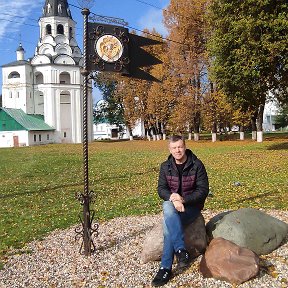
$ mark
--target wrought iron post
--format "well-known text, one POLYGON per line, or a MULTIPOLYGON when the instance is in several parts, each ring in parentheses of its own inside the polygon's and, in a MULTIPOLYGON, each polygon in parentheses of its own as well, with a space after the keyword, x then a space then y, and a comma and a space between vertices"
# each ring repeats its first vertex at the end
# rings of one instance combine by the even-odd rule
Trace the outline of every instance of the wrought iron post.
POLYGON ((97 235, 98 231, 98 224, 92 224, 94 216, 94 211, 90 212, 90 206, 93 195, 93 191, 89 191, 89 184, 88 161, 88 96, 88 83, 89 79, 88 60, 87 54, 88 34, 88 16, 90 12, 88 8, 83 8, 81 13, 82 13, 84 21, 83 44, 83 58, 84 62, 83 67, 81 70, 81 73, 83 77, 83 167, 84 185, 84 189, 83 193, 77 193, 76 197, 80 202, 83 206, 83 214, 79 216, 82 226, 75 229, 76 235, 76 239, 79 235, 83 237, 82 244, 80 248, 80 252, 84 247, 84 252, 85 256, 90 256, 93 251, 95 251, 95 246, 92 239, 92 234, 96 232, 97 235))
POLYGON ((90 13, 89 9, 83 7, 82 12, 84 22, 83 33, 83 56, 84 64, 81 73, 83 76, 83 164, 84 182, 83 215, 84 228, 83 233, 84 254, 87 256, 91 255, 91 245, 90 232, 91 228, 90 217, 90 202, 89 191, 88 158, 88 113, 88 80, 89 72, 87 68, 87 49, 88 33, 87 29, 88 25, 88 16, 90 13))

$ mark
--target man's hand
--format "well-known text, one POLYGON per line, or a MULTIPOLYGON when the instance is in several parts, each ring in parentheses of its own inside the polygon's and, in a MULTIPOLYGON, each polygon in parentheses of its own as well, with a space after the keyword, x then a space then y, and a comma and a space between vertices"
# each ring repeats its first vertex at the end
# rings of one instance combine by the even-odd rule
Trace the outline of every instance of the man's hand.
POLYGON ((179 202, 183 203, 183 198, 177 193, 172 193, 169 200, 172 202, 177 201, 181 201, 179 202))
POLYGON ((172 193, 169 200, 172 202, 176 210, 180 212, 184 212, 185 210, 183 203, 184 201, 182 197, 177 193, 172 193))
POLYGON ((179 201, 177 200, 172 202, 175 208, 178 212, 184 212, 185 210, 184 205, 179 201))

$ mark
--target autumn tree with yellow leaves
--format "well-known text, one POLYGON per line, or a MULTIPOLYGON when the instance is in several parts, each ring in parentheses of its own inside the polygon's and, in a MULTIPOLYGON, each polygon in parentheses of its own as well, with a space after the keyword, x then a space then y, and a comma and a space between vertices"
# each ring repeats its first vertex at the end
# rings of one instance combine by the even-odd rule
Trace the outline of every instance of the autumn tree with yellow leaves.
POLYGON ((157 40, 161 40, 162 44, 149 47, 147 47, 147 51, 158 58, 162 61, 162 65, 156 65, 152 67, 149 71, 155 78, 160 81, 155 81, 149 85, 149 88, 147 92, 147 112, 145 125, 147 129, 148 135, 158 139, 162 137, 166 140, 166 132, 168 125, 168 121, 171 116, 172 111, 175 103, 175 94, 177 83, 170 73, 170 66, 167 42, 163 40, 161 35, 154 30, 150 32, 146 30, 147 34, 147 37, 157 40))
POLYGON ((173 40, 168 43, 168 51, 170 63, 170 72, 174 79, 179 82, 180 90, 174 92, 178 99, 171 120, 171 127, 178 127, 178 129, 186 127, 190 132, 194 131, 195 140, 199 139, 200 126, 201 120, 203 98, 206 90, 207 68, 208 65, 206 47, 205 28, 205 13, 207 0, 171 0, 167 9, 163 11, 164 17, 164 22, 169 32, 169 39, 173 40), (180 123, 181 119, 180 115, 182 115, 182 121, 185 123, 180 123))

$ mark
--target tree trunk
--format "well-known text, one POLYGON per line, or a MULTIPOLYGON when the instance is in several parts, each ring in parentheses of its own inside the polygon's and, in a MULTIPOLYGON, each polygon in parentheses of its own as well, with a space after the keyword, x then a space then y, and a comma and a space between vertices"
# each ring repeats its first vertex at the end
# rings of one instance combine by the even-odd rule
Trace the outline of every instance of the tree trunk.
POLYGON ((217 124, 218 123, 214 122, 212 128, 212 142, 216 142, 217 138, 217 124))
POLYGON ((241 125, 239 130, 240 134, 240 139, 241 141, 244 140, 245 136, 244 135, 244 127, 245 126, 241 125))
POLYGON ((217 123, 215 122, 213 122, 211 134, 212 134, 212 142, 216 142, 217 138, 217 123))
POLYGON ((263 121, 264 105, 262 104, 261 103, 258 110, 257 121, 257 142, 263 142, 263 121))
POLYGON ((200 111, 196 111, 194 119, 194 133, 199 133, 200 131, 200 118, 201 114, 200 116, 200 111))
POLYGON ((161 124, 162 138, 162 140, 166 140, 166 125, 162 123, 161 124))
POLYGON ((200 124, 200 118, 201 116, 200 111, 198 111, 195 113, 194 122, 194 141, 199 141, 200 124))
POLYGON ((154 125, 151 127, 151 132, 153 141, 156 141, 156 129, 154 125))
POLYGON ((157 119, 156 126, 156 134, 157 132, 156 137, 157 140, 161 140, 162 136, 162 128, 161 121, 160 123, 157 119))
POLYGON ((147 122, 144 123, 146 123, 145 128, 146 126, 145 130, 145 134, 148 141, 151 141, 150 129, 147 122))
POLYGON ((257 132, 256 119, 257 113, 256 113, 251 117, 251 121, 252 135, 252 140, 256 140, 257 138, 257 132))
POLYGON ((132 129, 129 125, 126 125, 128 130, 129 137, 130 141, 133 140, 133 136, 132 129))
POLYGON ((192 140, 193 128, 193 126, 189 124, 188 133, 188 140, 192 140))

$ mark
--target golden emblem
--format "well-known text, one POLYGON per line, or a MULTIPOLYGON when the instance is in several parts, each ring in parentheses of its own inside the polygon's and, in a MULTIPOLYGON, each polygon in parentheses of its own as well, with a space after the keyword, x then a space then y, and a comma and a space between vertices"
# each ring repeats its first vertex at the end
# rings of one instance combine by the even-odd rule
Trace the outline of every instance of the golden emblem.
POLYGON ((95 45, 96 51, 100 58, 107 62, 114 62, 118 60, 122 55, 123 51, 123 47, 122 44, 117 37, 110 35, 104 35, 97 40, 95 45))

